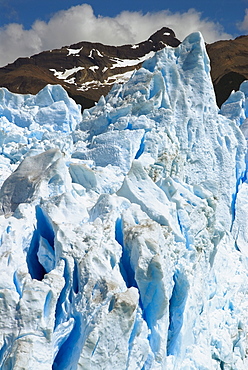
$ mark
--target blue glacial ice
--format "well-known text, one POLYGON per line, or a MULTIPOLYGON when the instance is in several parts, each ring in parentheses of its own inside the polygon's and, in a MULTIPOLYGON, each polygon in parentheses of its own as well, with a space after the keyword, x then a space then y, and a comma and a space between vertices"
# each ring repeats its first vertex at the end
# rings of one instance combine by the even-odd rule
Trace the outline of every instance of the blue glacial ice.
POLYGON ((0 368, 4 370, 69 370, 83 369, 128 370, 172 370, 247 369, 248 336, 248 197, 247 174, 248 106, 248 83, 244 82, 238 92, 233 92, 219 111, 210 77, 210 65, 201 33, 192 33, 176 48, 166 47, 144 62, 125 85, 117 85, 92 108, 83 112, 61 87, 48 85, 35 96, 14 94, 4 88, 0 88, 0 272, 0 368))

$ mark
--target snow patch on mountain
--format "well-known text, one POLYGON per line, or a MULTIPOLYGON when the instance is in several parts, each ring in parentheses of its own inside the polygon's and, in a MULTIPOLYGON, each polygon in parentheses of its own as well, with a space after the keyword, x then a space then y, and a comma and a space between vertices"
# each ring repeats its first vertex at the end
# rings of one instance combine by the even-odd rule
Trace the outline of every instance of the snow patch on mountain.
POLYGON ((88 57, 92 59, 94 59, 93 53, 96 53, 99 57, 103 57, 103 54, 97 49, 92 49, 89 54, 88 57))
MULTIPOLYGON (((64 69, 66 70, 62 72, 60 71, 56 71, 55 69, 51 69, 49 70, 55 74, 53 75, 59 79, 63 79, 66 80, 73 74, 81 70, 85 69, 85 67, 76 67, 69 69, 64 69)), ((89 67, 92 68, 97 68, 97 66, 93 66, 95 67, 89 67)))
POLYGON ((134 59, 126 59, 112 58, 111 60, 115 62, 110 68, 111 69, 118 68, 122 68, 128 66, 134 66, 139 64, 143 62, 147 59, 151 58, 155 53, 152 51, 142 57, 132 60, 134 59))
POLYGON ((82 47, 78 49, 74 49, 68 48, 68 50, 67 48, 68 52, 67 56, 73 55, 78 56, 80 56, 80 51, 84 48, 82 47))
POLYGON ((0 170, 3 177, 0 192, 0 269, 0 367, 4 370, 12 368, 35 369, 143 369, 222 369, 245 370, 247 366, 248 301, 247 292, 248 277, 247 262, 247 146, 245 138, 248 118, 246 84, 218 111, 209 72, 210 66, 203 39, 198 32, 187 37, 178 48, 165 48, 143 63, 143 67, 133 73, 129 81, 122 85, 115 85, 106 98, 102 97, 94 107, 83 112, 60 86, 48 86, 35 96, 14 94, 0 88, 0 170))
POLYGON ((99 66, 92 66, 88 68, 94 72, 99 69, 99 66))

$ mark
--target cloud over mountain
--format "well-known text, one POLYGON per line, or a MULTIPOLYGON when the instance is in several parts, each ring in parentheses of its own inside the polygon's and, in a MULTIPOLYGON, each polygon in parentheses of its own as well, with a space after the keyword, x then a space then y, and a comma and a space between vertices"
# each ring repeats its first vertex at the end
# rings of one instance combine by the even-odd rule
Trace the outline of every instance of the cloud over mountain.
POLYGON ((248 9, 245 10, 245 15, 243 21, 238 23, 237 25, 238 29, 242 30, 240 31, 248 32, 248 9))
POLYGON ((223 28, 219 23, 215 23, 208 19, 203 19, 200 12, 191 9, 183 13, 173 13, 167 10, 152 13, 148 13, 123 11, 115 17, 108 17, 96 16, 91 6, 87 4, 83 4, 55 13, 48 22, 37 20, 33 24, 31 29, 25 30, 21 24, 15 23, 9 24, 4 27, 0 28, 0 66, 3 66, 13 61, 20 56, 29 56, 44 50, 57 48, 74 43, 82 41, 102 42, 106 44, 119 45, 129 43, 136 43, 144 40, 157 30, 164 26, 172 28, 175 32, 178 38, 182 40, 186 35, 197 30, 201 32, 206 42, 210 43, 220 39, 230 38, 232 36, 224 32, 223 28))

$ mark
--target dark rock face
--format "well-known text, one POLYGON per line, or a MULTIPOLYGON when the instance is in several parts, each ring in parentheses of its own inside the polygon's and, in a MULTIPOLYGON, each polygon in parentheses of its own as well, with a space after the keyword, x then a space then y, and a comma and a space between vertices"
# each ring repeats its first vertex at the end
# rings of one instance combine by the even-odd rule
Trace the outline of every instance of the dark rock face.
POLYGON ((238 90, 241 83, 248 78, 248 36, 241 36, 233 40, 220 41, 207 45, 207 51, 211 61, 211 75, 216 95, 217 104, 220 107, 230 94, 232 90, 238 90))
POLYGON ((82 42, 54 50, 42 52, 29 58, 19 58, 15 62, 0 69, 0 86, 7 87, 10 91, 23 94, 28 93, 35 94, 48 84, 60 84, 66 89, 68 93, 74 100, 85 108, 91 107, 99 99, 101 95, 106 95, 115 82, 125 82, 131 75, 132 71, 139 68, 144 60, 152 56, 153 52, 157 51, 168 45, 176 47, 181 43, 175 36, 174 32, 168 28, 164 27, 151 36, 148 40, 135 45, 112 46, 104 45, 100 43, 82 42))

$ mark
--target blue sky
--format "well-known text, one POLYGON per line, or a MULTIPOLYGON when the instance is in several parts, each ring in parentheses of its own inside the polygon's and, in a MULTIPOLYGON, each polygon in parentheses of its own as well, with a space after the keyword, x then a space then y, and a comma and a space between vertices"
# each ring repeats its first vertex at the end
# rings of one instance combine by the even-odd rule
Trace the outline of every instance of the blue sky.
POLYGON ((181 40, 191 32, 198 30, 202 32, 206 42, 211 42, 221 39, 233 38, 243 34, 248 34, 248 0, 210 0, 206 1, 188 0, 172 0, 168 1, 154 0, 141 0, 109 1, 95 0, 86 2, 67 0, 44 0, 37 2, 33 0, 0 0, 0 65, 4 65, 15 60, 18 56, 28 56, 44 50, 55 48, 85 40, 101 42, 116 45, 139 42, 145 39, 162 26, 167 26, 173 29, 177 36, 181 40))
MULTIPOLYGON (((113 17, 120 13, 123 10, 147 12, 156 12, 168 9, 172 12, 186 12, 188 9, 193 8, 202 13, 202 17, 219 23, 223 26, 225 31, 236 36, 240 34, 240 30, 236 26, 237 23, 242 21, 245 15, 245 9, 248 8, 248 0, 208 0, 204 1, 194 0, 180 0, 174 1, 148 0, 126 0, 122 2, 116 1, 110 1, 95 0, 85 2, 91 5, 96 15, 108 16, 113 17)), ((14 22, 23 24, 25 29, 30 28, 36 19, 47 21, 58 11, 69 9, 70 7, 83 4, 83 1, 61 0, 44 0, 39 2, 32 0, 0 0, 0 27, 9 23, 14 22)))

